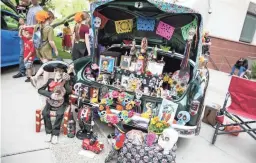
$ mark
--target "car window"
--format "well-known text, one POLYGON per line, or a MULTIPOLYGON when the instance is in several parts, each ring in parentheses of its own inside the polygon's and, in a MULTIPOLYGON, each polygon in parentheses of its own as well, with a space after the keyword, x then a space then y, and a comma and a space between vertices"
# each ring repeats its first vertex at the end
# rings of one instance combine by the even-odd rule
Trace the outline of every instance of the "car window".
POLYGON ((1 27, 2 29, 13 30, 18 30, 18 19, 17 21, 14 17, 7 15, 2 15, 1 20, 1 25, 2 23, 1 27))

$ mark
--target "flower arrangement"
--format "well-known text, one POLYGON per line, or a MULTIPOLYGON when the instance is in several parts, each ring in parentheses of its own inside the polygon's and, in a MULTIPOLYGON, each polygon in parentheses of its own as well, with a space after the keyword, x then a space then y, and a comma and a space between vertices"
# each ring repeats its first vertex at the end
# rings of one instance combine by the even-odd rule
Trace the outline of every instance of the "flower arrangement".
POLYGON ((159 117, 155 116, 157 117, 152 118, 150 122, 149 129, 149 131, 151 131, 157 134, 161 134, 162 133, 164 129, 168 128, 170 125, 170 124, 165 121, 160 121, 159 117))
POLYGON ((183 87, 179 86, 177 88, 176 86, 177 94, 178 96, 182 96, 185 90, 183 87))

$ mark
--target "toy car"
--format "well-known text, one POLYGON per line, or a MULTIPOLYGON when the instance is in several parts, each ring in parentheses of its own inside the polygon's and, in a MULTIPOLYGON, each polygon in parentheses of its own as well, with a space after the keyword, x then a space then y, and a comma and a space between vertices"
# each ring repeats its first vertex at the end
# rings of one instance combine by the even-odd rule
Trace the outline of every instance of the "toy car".
POLYGON ((93 152, 97 154, 98 154, 103 150, 104 146, 105 145, 97 140, 97 136, 92 136, 92 138, 90 139, 84 139, 82 144, 82 148, 85 150, 88 150, 93 152))

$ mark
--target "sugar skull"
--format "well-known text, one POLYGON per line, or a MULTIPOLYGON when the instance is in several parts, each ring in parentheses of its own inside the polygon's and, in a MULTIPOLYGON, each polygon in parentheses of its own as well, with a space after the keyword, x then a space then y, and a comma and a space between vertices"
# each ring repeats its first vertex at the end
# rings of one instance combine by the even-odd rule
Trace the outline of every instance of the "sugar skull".
POLYGON ((169 154, 169 152, 173 147, 175 143, 176 145, 176 143, 178 139, 178 132, 175 130, 171 128, 166 129, 164 130, 162 135, 159 137, 158 141, 158 145, 164 149, 163 155, 164 154, 169 154))
POLYGON ((101 19, 99 17, 95 17, 94 22, 94 26, 95 28, 99 28, 101 24, 101 19))
POLYGON ((185 125, 186 123, 190 121, 190 114, 186 111, 180 111, 177 116, 178 119, 177 124, 181 125, 185 125))
POLYGON ((161 153, 157 153, 157 157, 160 161, 162 159, 163 155, 161 153))
POLYGON ((168 163, 168 160, 166 159, 162 159, 161 163, 168 163))
POLYGON ((130 149, 133 147, 132 143, 127 143, 127 148, 130 149))
POLYGON ((136 163, 136 160, 135 159, 131 159, 131 163, 136 163))
POLYGON ((173 160, 173 159, 172 155, 168 155, 170 154, 166 155, 167 160, 173 160))
POLYGON ((152 163, 158 163, 158 158, 156 157, 154 157, 152 161, 154 162, 152 163))
POLYGON ((135 160, 138 161, 140 160, 140 155, 138 154, 135 155, 135 160))
POLYGON ((128 150, 126 149, 128 148, 124 147, 123 146, 122 151, 125 155, 126 154, 128 150))
POLYGON ((132 154, 131 153, 127 153, 126 155, 127 159, 131 160, 130 159, 132 158, 132 154))
POLYGON ((149 157, 151 157, 151 159, 154 155, 154 151, 153 150, 148 152, 149 157))
POLYGON ((149 162, 149 157, 148 156, 144 156, 143 159, 143 160, 145 163, 149 162))
POLYGON ((144 149, 140 149, 139 153, 141 157, 145 155, 145 150, 144 149))
POLYGON ((139 163, 144 163, 144 161, 142 160, 140 160, 139 163))
POLYGON ((137 150, 134 148, 133 149, 132 147, 131 152, 134 157, 137 153, 137 150))

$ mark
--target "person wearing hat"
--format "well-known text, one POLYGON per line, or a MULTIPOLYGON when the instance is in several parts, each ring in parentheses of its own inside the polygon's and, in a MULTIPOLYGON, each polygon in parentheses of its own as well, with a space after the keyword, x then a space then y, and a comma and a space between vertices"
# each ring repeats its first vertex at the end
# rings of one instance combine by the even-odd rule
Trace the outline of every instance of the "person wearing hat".
POLYGON ((105 160, 105 163, 109 162, 111 160, 118 154, 119 150, 123 147, 124 143, 126 137, 125 130, 123 127, 123 125, 121 121, 116 124, 114 124, 115 129, 115 133, 113 133, 109 135, 108 134, 108 139, 114 139, 112 149, 109 153, 105 160))
POLYGON ((32 69, 33 63, 35 56, 35 51, 32 38, 33 36, 33 31, 34 29, 30 27, 25 27, 27 28, 21 28, 23 29, 19 30, 19 37, 20 35, 22 42, 23 40, 23 50, 24 48, 23 54, 24 54, 23 58, 24 65, 26 69, 27 79, 26 78, 25 82, 30 82, 30 79, 32 75, 32 69))
POLYGON ((85 56, 90 56, 91 53, 90 48, 89 29, 88 22, 90 21, 90 17, 88 13, 83 12, 79 12, 75 14, 74 19, 76 23, 75 27, 74 28, 73 39, 72 58, 73 61, 85 56))
POLYGON ((54 72, 54 79, 50 78, 42 87, 38 89, 38 93, 43 96, 47 97, 46 104, 42 112, 43 117, 45 126, 46 136, 46 140, 47 142, 51 142, 54 144, 58 143, 58 137, 60 133, 60 129, 64 114, 65 110, 68 105, 68 101, 69 101, 68 97, 72 92, 72 90, 69 82, 70 78, 70 77, 67 72, 68 66, 65 62, 59 61, 51 61, 49 62, 44 64, 43 69, 47 72, 54 72), (50 111, 52 110, 56 111, 56 119, 53 125, 52 125, 50 117, 50 111))
MULTIPOLYGON (((54 34, 53 27, 50 25, 54 19, 54 16, 52 12, 42 10, 36 13, 36 19, 38 23, 35 27, 35 32, 39 30, 41 31, 41 38, 43 43, 42 44, 40 48, 36 49, 36 53, 38 58, 44 63, 51 61, 53 59, 52 54, 52 49, 56 55, 57 57, 58 55, 58 51, 54 41, 54 34)), ((40 68, 37 72, 35 76, 31 77, 31 82, 34 87, 38 86, 37 85, 37 81, 39 76, 43 74, 44 82, 45 83, 46 83, 49 77, 49 73, 40 68)))

